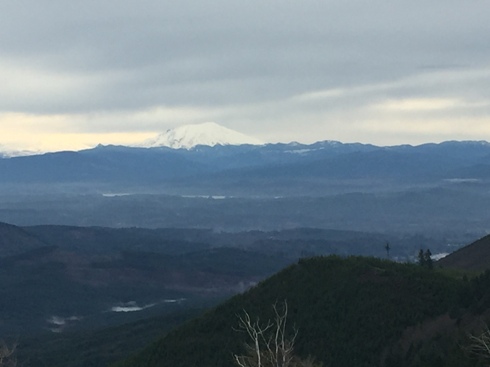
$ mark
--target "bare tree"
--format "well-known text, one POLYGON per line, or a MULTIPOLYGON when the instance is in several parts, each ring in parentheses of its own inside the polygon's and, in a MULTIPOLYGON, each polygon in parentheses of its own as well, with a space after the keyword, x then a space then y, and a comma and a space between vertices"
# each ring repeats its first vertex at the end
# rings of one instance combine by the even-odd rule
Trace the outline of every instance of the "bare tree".
POLYGON ((0 367, 13 367, 17 366, 17 360, 15 356, 16 347, 16 343, 10 347, 4 341, 0 341, 0 367))
POLYGON ((238 330, 247 334, 249 341, 245 344, 247 355, 234 355, 235 362, 240 367, 313 367, 318 366, 311 357, 304 361, 294 356, 294 345, 298 332, 295 327, 290 337, 287 334, 287 327, 288 305, 285 300, 279 308, 277 303, 273 305, 274 315, 274 320, 269 320, 264 324, 260 322, 259 318, 253 320, 245 309, 242 316, 238 316, 239 322, 238 330))
POLYGON ((471 344, 469 350, 473 353, 477 355, 486 359, 490 359, 490 330, 487 326, 484 331, 480 335, 476 336, 471 334, 469 337, 472 343, 471 344))

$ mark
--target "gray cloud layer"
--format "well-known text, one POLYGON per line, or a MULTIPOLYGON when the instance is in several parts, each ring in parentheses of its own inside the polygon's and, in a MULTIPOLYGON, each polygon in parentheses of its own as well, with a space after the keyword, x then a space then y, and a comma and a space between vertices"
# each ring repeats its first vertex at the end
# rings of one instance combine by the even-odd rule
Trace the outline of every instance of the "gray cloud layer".
MULTIPOLYGON (((162 130, 169 126, 209 119, 265 138, 314 140, 319 135, 347 140, 369 140, 386 134, 386 141, 396 134, 411 141, 446 138, 437 132, 440 122, 447 118, 447 137, 466 137, 455 124, 455 113, 461 120, 474 119, 476 125, 489 121, 490 49, 488 45, 490 2, 479 0, 467 2, 451 0, 373 1, 229 1, 87 1, 75 3, 57 0, 37 1, 3 1, 0 6, 0 112, 15 112, 31 114, 65 114, 79 117, 65 122, 75 131, 111 131, 162 130), (418 130, 410 137, 411 125, 418 121, 434 122, 434 130, 418 130), (141 119, 141 112, 159 109, 178 109, 180 113, 156 112, 152 118, 141 119)), ((468 137, 477 137, 484 131, 480 128, 468 132, 468 137)))

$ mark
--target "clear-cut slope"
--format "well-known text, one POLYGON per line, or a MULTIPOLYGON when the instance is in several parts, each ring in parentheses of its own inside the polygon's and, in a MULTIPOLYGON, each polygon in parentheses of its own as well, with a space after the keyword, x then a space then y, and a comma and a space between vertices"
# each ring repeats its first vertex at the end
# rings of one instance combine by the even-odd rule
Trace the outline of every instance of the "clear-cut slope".
POLYGON ((490 269, 490 235, 488 235, 466 246, 461 248, 438 261, 437 264, 443 267, 459 269, 461 270, 478 272, 490 269))
POLYGON ((190 149, 198 145, 214 146, 219 145, 241 145, 245 144, 260 145, 264 143, 257 139, 219 125, 213 122, 189 125, 179 127, 174 129, 170 129, 154 138, 146 141, 141 145, 145 147, 168 147, 176 149, 190 149))

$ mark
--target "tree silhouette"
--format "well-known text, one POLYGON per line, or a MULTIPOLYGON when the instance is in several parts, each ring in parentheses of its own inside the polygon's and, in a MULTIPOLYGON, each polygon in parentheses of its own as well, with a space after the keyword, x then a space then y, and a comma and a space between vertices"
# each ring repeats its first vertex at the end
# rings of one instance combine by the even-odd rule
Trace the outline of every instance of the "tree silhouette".
POLYGON ((391 247, 389 242, 386 242, 385 247, 385 248, 387 255, 388 260, 390 257, 390 253, 391 247))
POLYGON ((426 265, 426 260, 425 255, 423 249, 420 249, 418 255, 418 261, 419 265, 424 266, 426 265))
POLYGON ((430 269, 434 268, 433 267, 433 261, 431 257, 432 255, 430 250, 428 249, 427 249, 424 255, 425 261, 425 265, 430 269))

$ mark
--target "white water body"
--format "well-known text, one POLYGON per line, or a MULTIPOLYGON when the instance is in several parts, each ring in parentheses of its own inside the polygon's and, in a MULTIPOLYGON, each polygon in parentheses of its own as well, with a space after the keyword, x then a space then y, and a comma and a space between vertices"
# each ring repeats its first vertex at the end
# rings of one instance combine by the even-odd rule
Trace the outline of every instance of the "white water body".
POLYGON ((102 193, 102 196, 105 197, 120 197, 134 195, 130 193, 102 193))
POLYGON ((115 306, 110 309, 110 311, 115 312, 136 312, 144 310, 155 306, 156 304, 155 303, 149 304, 143 306, 139 306, 133 301, 121 305, 115 306))
POLYGON ((472 178, 452 178, 451 179, 447 179, 443 180, 446 182, 459 184, 457 183, 477 183, 482 181, 480 179, 472 178))
POLYGON ((49 330, 53 332, 54 333, 60 333, 64 331, 65 327, 66 327, 75 322, 79 322, 82 318, 78 316, 75 316, 65 317, 53 315, 54 316, 52 316, 45 321, 47 321, 49 330))
POLYGON ((196 198, 203 199, 201 198, 208 199, 219 200, 223 200, 231 198, 234 198, 231 196, 213 195, 182 195, 179 197, 186 198, 196 198))
MULTIPOLYGON (((178 298, 176 299, 165 299, 158 302, 142 305, 144 306, 139 306, 136 301, 132 301, 124 303, 120 303, 103 312, 114 312, 119 313, 138 312, 154 307, 159 304, 177 304, 187 300, 184 298, 178 298)), ((51 332, 56 333, 61 333, 71 326, 75 323, 81 321, 84 317, 76 316, 71 316, 67 317, 55 315, 53 315, 46 319, 47 327, 51 332)))
POLYGON ((179 303, 186 300, 185 298, 180 298, 178 299, 167 299, 162 302, 164 303, 179 303))
MULTIPOLYGON (((126 303, 117 305, 112 307, 110 310, 112 312, 138 312, 156 306, 158 303, 155 303, 147 304, 143 306, 138 306, 138 305, 135 301, 131 301, 126 303)), ((179 303, 186 300, 183 298, 179 298, 181 299, 166 299, 160 302, 159 303, 179 303)))

